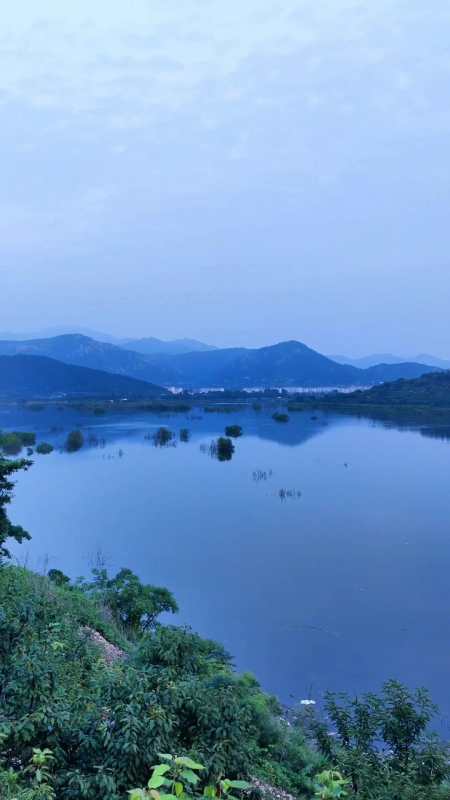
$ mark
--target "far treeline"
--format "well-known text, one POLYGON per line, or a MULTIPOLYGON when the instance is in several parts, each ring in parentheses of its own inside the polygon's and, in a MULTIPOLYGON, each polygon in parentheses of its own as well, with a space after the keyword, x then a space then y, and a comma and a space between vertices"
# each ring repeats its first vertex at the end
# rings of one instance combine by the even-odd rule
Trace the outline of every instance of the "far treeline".
MULTIPOLYGON (((30 534, 10 521, 7 513, 17 472, 31 467, 30 460, 0 460, 0 797, 5 800, 189 800, 202 797, 216 800, 279 798, 282 789, 300 800, 347 798, 359 800, 450 800, 448 744, 427 730, 436 711, 426 690, 411 691, 394 680, 385 684, 380 693, 351 697, 328 694, 321 710, 310 700, 286 712, 275 698, 263 692, 253 675, 235 673, 230 656, 219 643, 201 638, 189 628, 160 623, 160 613, 177 613, 177 602, 168 588, 143 584, 131 570, 123 568, 111 576, 100 562, 90 577, 72 580, 57 568, 42 576, 11 564, 7 541, 23 542, 30 534)), ((191 579, 202 580, 201 570, 191 579)))

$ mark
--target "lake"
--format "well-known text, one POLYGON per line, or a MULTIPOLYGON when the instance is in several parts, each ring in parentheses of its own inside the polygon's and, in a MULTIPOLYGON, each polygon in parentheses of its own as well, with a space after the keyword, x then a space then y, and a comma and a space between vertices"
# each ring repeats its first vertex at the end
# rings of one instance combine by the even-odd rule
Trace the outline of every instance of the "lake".
POLYGON ((442 726, 449 719, 450 623, 448 608, 450 557, 450 442, 421 430, 404 430, 346 416, 305 412, 293 414, 287 425, 273 421, 268 411, 214 414, 198 411, 169 417, 146 414, 93 416, 72 410, 39 412, 5 409, 0 410, 0 428, 36 430, 41 438, 61 445, 69 430, 80 424, 85 434, 100 441, 72 454, 56 451, 48 456, 36 456, 33 468, 19 476, 9 515, 32 533, 32 541, 13 549, 19 561, 39 570, 57 566, 72 577, 88 574, 100 550, 110 571, 129 566, 143 581, 170 587, 180 604, 180 614, 168 621, 190 625, 201 634, 221 641, 233 655, 238 669, 253 671, 263 686, 289 704, 308 697, 319 701, 327 688, 345 691, 377 690, 382 682, 392 676, 412 686, 428 686, 442 711, 442 726), (208 444, 233 422, 243 426, 244 436, 236 441, 232 461, 221 462, 209 455, 208 444), (192 432, 188 443, 156 448, 150 436, 162 424, 176 431, 185 426, 192 432))

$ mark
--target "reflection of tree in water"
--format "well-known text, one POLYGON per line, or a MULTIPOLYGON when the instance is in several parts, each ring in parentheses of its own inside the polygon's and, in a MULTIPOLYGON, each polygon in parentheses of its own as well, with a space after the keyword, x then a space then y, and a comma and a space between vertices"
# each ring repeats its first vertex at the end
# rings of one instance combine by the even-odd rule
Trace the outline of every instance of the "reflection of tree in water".
POLYGON ((444 426, 440 427, 436 427, 425 427, 420 429, 421 435, 427 437, 444 441, 450 441, 450 426, 444 426))

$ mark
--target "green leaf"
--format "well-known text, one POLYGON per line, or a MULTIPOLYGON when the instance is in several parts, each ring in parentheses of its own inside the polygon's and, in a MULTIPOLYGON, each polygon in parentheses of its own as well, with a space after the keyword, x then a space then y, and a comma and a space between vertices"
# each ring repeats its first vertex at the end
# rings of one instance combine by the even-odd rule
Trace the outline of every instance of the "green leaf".
POLYGON ((181 775, 187 782, 194 785, 198 783, 199 781, 199 776, 195 774, 192 770, 182 770, 181 775))
POLYGON ((149 789, 156 789, 160 787, 169 783, 163 776, 156 774, 154 774, 149 780, 147 785, 149 789))
POLYGON ((171 769, 171 766, 168 764, 159 764, 152 767, 154 776, 155 775, 163 775, 171 769))
POLYGON ((173 794, 162 794, 161 792, 160 796, 160 800, 178 800, 177 796, 173 794))
POLYGON ((165 761, 173 762, 174 758, 171 754, 158 753, 158 757, 165 761))
POLYGON ((194 761, 188 757, 178 757, 174 760, 177 765, 184 766, 192 770, 204 770, 205 766, 198 763, 194 761))
POLYGON ((183 794, 184 788, 183 784, 180 782, 175 782, 175 793, 177 797, 179 797, 183 794))

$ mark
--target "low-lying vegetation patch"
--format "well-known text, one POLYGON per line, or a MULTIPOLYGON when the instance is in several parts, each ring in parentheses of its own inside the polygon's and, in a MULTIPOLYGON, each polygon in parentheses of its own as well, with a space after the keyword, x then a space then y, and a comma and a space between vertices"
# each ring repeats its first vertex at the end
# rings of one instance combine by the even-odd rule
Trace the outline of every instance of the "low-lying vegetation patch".
POLYGON ((84 436, 80 430, 74 430, 68 433, 65 444, 65 450, 70 453, 75 452, 79 450, 83 447, 84 443, 84 436))
POLYGON ((243 429, 240 425, 234 424, 236 425, 232 425, 226 426, 225 431, 225 435, 228 437, 236 438, 241 437, 243 433, 243 429))
POLYGON ((45 442, 40 442, 36 447, 36 453, 41 454, 50 454, 54 449, 53 445, 49 443, 44 441, 45 442))
POLYGON ((277 422, 282 423, 287 423, 289 420, 289 415, 286 413, 277 411, 272 415, 272 419, 277 422))

